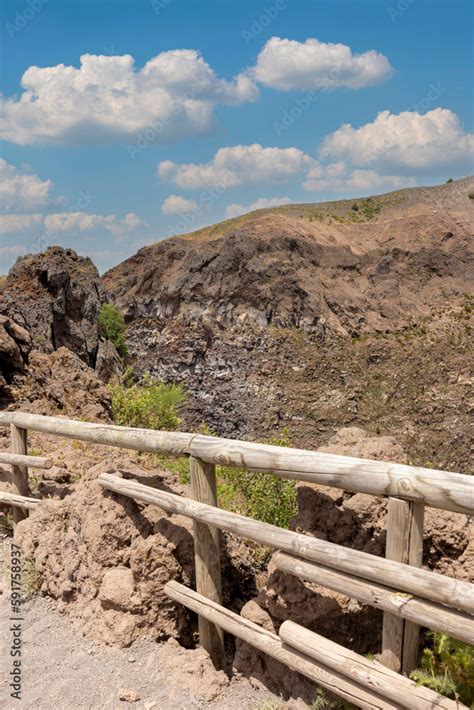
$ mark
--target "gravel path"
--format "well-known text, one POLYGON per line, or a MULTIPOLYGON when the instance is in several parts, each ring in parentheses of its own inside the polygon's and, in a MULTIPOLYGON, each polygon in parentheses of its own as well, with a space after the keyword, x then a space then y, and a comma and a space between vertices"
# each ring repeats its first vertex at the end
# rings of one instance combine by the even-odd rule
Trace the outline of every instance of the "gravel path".
POLYGON ((105 648, 76 634, 71 628, 68 618, 57 611, 53 602, 47 598, 31 597, 22 604, 22 688, 21 701, 10 697, 9 674, 11 667, 10 649, 11 633, 9 629, 10 602, 9 595, 0 593, 1 654, 0 707, 10 710, 21 708, 40 710, 115 710, 122 707, 139 710, 208 710, 278 710, 291 707, 261 687, 255 687, 246 679, 234 679, 227 683, 223 673, 218 674, 209 667, 209 663, 201 650, 191 651, 182 649, 175 643, 157 644, 151 641, 142 641, 127 649, 115 649, 105 648), (122 689, 128 691, 129 701, 120 700, 122 689))

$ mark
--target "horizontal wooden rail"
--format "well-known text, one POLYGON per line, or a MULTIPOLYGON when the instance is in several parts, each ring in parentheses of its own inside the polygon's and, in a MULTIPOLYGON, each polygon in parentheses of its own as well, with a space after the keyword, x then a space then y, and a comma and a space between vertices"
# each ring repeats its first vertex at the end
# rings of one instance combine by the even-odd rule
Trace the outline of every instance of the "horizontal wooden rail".
POLYGON ((197 435, 191 442, 191 455, 213 463, 251 469, 257 471, 270 471, 280 476, 367 494, 398 497, 410 500, 421 501, 432 507, 474 515, 474 477, 461 474, 406 465, 318 452, 197 435))
POLYGON ((462 704, 442 696, 432 690, 421 686, 417 686, 415 682, 375 661, 366 658, 338 644, 291 621, 285 621, 280 628, 279 635, 285 646, 305 654, 318 663, 323 663, 332 670, 340 673, 354 681, 377 692, 384 697, 410 710, 431 710, 435 708, 442 708, 446 710, 465 708, 462 704))
POLYGON ((166 584, 164 590, 170 598, 186 607, 229 633, 307 677, 321 686, 366 710, 395 710, 401 707, 400 703, 395 703, 385 700, 374 690, 369 689, 347 678, 338 672, 332 671, 325 665, 311 660, 306 655, 284 647, 278 636, 231 611, 177 582, 171 581, 166 584))
POLYGON ((277 552, 272 560, 278 569, 306 581, 314 583, 353 598, 399 617, 426 627, 430 629, 441 631, 457 639, 474 645, 474 617, 456 611, 421 598, 401 593, 396 590, 385 585, 367 581, 352 575, 321 565, 305 561, 283 552, 277 552))
POLYGON ((170 512, 187 516, 205 523, 216 526, 221 529, 304 558, 367 579, 380 583, 381 581, 400 590, 440 603, 458 608, 469 613, 474 613, 474 585, 465 582, 359 551, 343 547, 339 545, 288 530, 204 504, 189 500, 180 496, 155 489, 132 480, 126 480, 105 472, 98 477, 98 483, 105 488, 116 493, 158 506, 170 512))
POLYGON ((20 412, 0 413, 0 425, 12 424, 25 429, 93 443, 152 453, 161 452, 171 455, 182 455, 189 454, 189 444, 194 435, 176 432, 165 432, 78 421, 64 418, 44 416, 20 412))
POLYGON ((32 498, 4 491, 0 491, 0 504, 5 504, 20 508, 31 509, 35 509, 37 505, 41 502, 39 499, 32 498))
POLYGON ((48 469, 52 467, 53 463, 51 459, 37 456, 17 454, 8 452, 0 452, 0 464, 5 464, 23 466, 40 469, 48 469))
POLYGON ((272 473, 284 478, 290 478, 333 487, 380 496, 391 496, 422 502, 432 507, 474 515, 474 477, 461 474, 418 467, 298 449, 281 447, 188 433, 157 431, 83 422, 57 417, 49 417, 21 412, 0 412, 0 426, 11 424, 27 429, 90 442, 149 452, 161 452, 173 455, 191 455, 206 462, 247 468, 255 471, 272 473))

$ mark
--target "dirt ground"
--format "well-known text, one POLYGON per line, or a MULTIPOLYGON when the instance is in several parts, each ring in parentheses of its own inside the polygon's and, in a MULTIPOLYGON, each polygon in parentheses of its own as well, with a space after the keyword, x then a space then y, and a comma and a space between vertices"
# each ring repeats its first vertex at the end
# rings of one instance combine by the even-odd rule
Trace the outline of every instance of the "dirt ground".
POLYGON ((22 642, 22 665, 23 669, 22 696, 20 701, 10 697, 9 678, 9 595, 0 593, 0 611, 2 672, 0 682, 0 707, 10 710, 21 708, 40 710, 93 710, 115 710, 119 708, 132 708, 138 710, 252 710, 278 710, 297 706, 282 701, 262 686, 253 685, 245 678, 233 678, 229 683, 222 673, 216 673, 209 666, 209 662, 201 650, 183 650, 174 640, 163 644, 142 640, 126 649, 113 649, 100 646, 73 633, 66 617, 59 613, 51 600, 34 595, 23 603, 22 642), (125 695, 130 699, 121 700, 125 695))

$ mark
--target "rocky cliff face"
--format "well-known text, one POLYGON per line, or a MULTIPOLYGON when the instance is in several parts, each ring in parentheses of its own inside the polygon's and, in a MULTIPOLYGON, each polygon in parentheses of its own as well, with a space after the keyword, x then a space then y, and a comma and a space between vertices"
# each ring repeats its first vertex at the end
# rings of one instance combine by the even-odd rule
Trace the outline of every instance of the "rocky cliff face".
POLYGON ((355 424, 396 434, 420 464, 437 458, 438 466, 465 466, 468 459, 469 373, 466 368, 470 337, 472 274, 474 269, 472 179, 431 188, 407 190, 375 198, 314 205, 293 205, 253 213, 183 237, 176 237, 147 247, 103 276, 103 283, 112 300, 127 314, 129 347, 137 367, 164 379, 182 381, 189 393, 189 426, 205 421, 215 432, 226 436, 261 438, 287 426, 295 443, 314 448, 340 427, 355 424), (460 459, 453 461, 453 439, 460 459), (448 408, 458 421, 445 416, 448 408))
POLYGON ((99 344, 98 317, 101 304, 105 302, 105 294, 96 268, 90 259, 78 256, 73 250, 51 247, 44 254, 30 255, 18 259, 8 275, 0 297, 0 313, 10 318, 31 334, 33 347, 42 352, 52 352, 62 346, 68 347, 90 366, 95 366, 99 344))
MULTIPOLYGON (((120 368, 120 360, 112 344, 100 336, 98 318, 101 306, 107 299, 97 270, 90 259, 78 256, 73 250, 51 247, 44 254, 28 255, 17 260, 1 287, 0 296, 0 385, 5 398, 32 403, 43 399, 45 404, 41 409, 66 405, 63 395, 74 382, 77 391, 82 386, 84 393, 100 389, 100 380, 106 380, 120 368)), ((108 398, 104 389, 98 398, 103 404, 108 398)), ((92 396, 90 413, 95 411, 92 396)))
MULTIPOLYGON (((445 299, 465 292, 473 264, 472 241, 472 204, 466 183, 463 206, 452 210, 438 204, 439 198, 427 191, 423 201, 412 203, 414 197, 408 190, 411 200, 398 206, 393 195, 359 203, 336 203, 323 206, 296 206, 260 211, 184 237, 176 237, 142 249, 135 256, 111 270, 104 277, 104 285, 130 318, 179 319, 185 322, 228 328, 250 324, 260 326, 295 327, 320 338, 336 333, 353 336, 377 330, 393 331, 409 322, 410 318, 428 314, 445 299)), ((450 184, 445 191, 456 193, 450 184)))

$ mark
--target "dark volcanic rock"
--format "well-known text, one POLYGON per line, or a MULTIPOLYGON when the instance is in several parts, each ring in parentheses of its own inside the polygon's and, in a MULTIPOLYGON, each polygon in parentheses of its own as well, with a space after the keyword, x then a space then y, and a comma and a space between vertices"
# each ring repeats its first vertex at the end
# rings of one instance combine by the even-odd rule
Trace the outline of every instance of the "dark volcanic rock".
POLYGON ((16 377, 26 371, 31 351, 50 354, 61 348, 66 347, 88 366, 96 369, 100 378, 106 383, 122 367, 120 358, 112 343, 103 339, 99 331, 99 314, 102 304, 107 300, 98 271, 90 259, 79 256, 73 250, 51 247, 42 254, 30 254, 18 259, 8 275, 0 293, 0 385, 12 384, 16 377))
POLYGON ((70 249, 51 247, 44 254, 30 255, 18 259, 8 275, 0 293, 0 391, 7 400, 23 403, 31 410, 33 403, 45 414, 49 408, 78 415, 85 416, 80 406, 81 400, 91 418, 107 416, 111 400, 102 385, 123 368, 114 344, 101 338, 98 323, 100 308, 107 299, 97 270, 90 259, 81 257, 70 249))
POLYGON ((80 257, 73 250, 51 247, 45 253, 20 257, 10 271, 0 297, 0 313, 30 332, 32 348, 47 353, 64 346, 76 353, 86 364, 94 368, 99 344, 98 315, 101 305, 106 299, 97 269, 89 258, 80 257))

